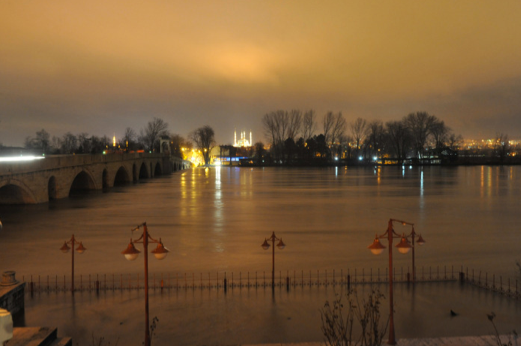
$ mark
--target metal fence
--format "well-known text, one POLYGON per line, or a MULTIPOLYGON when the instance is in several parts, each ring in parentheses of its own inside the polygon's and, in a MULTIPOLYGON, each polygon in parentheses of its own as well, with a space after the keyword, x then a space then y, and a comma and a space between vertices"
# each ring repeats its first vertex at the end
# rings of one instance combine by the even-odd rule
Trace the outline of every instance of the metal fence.
MULTIPOLYGON (((272 281, 271 272, 245 272, 169 273, 149 274, 149 289, 155 290, 206 289, 263 289, 272 287, 272 281)), ((358 284, 383 284, 388 283, 388 269, 320 270, 280 271, 276 272, 274 286, 280 288, 293 289, 308 287, 348 286, 358 284)), ((93 274, 85 275, 81 274, 75 276, 74 285, 76 291, 95 292, 106 291, 137 290, 144 289, 144 276, 139 274, 93 274)), ((449 268, 440 266, 417 269, 415 281, 408 267, 407 270, 394 268, 393 275, 393 282, 424 282, 457 280, 459 274, 454 272, 454 267, 449 268)), ((65 292, 71 290, 71 276, 45 275, 30 275, 21 279, 27 282, 26 292, 31 294, 45 292, 65 292)))
POLYGON ((466 268, 465 272, 461 271, 460 274, 460 281, 491 291, 499 293, 515 299, 521 299, 521 289, 518 279, 505 278, 504 280, 502 276, 497 276, 494 274, 489 275, 487 272, 466 268))

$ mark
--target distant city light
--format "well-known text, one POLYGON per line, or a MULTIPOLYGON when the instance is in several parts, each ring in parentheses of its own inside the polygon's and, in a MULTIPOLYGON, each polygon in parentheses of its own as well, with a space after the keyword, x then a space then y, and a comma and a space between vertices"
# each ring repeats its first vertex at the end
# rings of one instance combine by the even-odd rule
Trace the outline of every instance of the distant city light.
POLYGON ((362 161, 363 159, 362 155, 361 157, 360 155, 359 160, 362 161))
POLYGON ((8 162, 27 161, 31 161, 35 160, 44 159, 44 157, 42 156, 21 156, 17 157, 0 157, 0 162, 8 162))

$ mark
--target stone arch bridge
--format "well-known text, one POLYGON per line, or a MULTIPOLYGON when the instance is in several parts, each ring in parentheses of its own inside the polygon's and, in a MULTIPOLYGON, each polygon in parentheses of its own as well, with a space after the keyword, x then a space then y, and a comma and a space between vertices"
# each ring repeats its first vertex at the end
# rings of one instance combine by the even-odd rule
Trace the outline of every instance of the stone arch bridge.
POLYGON ((31 161, 0 162, 0 204, 28 204, 43 203, 53 199, 65 198, 75 191, 108 189, 116 185, 121 185, 190 168, 191 162, 172 157, 167 154, 132 153, 124 154, 71 155, 49 156, 43 159, 31 161))

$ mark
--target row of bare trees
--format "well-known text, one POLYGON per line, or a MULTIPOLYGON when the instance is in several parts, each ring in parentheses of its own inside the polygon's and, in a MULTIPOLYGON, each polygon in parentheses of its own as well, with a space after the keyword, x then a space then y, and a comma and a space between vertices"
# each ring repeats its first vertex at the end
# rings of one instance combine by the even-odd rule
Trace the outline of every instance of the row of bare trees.
POLYGON ((65 133, 62 137, 52 136, 43 129, 36 132, 35 136, 28 136, 25 140, 25 148, 30 149, 37 150, 44 154, 78 154, 87 153, 92 154, 101 153, 107 149, 126 150, 143 150, 151 152, 160 152, 160 138, 168 139, 170 143, 169 149, 173 155, 183 158, 181 148, 187 148, 191 149, 193 146, 192 141, 199 150, 205 154, 205 161, 209 163, 209 154, 212 148, 215 144, 215 135, 213 129, 209 126, 200 127, 189 134, 187 139, 180 135, 170 133, 168 129, 168 123, 158 117, 150 121, 140 130, 139 134, 133 129, 127 126, 121 139, 116 139, 117 147, 114 148, 113 140, 107 136, 100 137, 86 133, 82 133, 75 135, 70 132, 65 133))
MULTIPOLYGON (((342 113, 328 112, 321 118, 323 136, 326 144, 330 151, 329 155, 336 156, 342 153, 349 158, 353 155, 365 158, 375 156, 388 155, 402 160, 408 157, 422 158, 427 149, 438 149, 446 147, 454 147, 462 141, 462 137, 454 134, 450 128, 441 120, 436 117, 425 112, 417 112, 408 114, 400 120, 385 122, 375 120, 368 122, 364 119, 358 118, 348 124, 342 113)), ((291 140, 296 144, 301 138, 304 144, 311 139, 318 140, 315 132, 319 125, 316 113, 312 110, 307 111, 293 110, 289 111, 277 110, 264 115, 262 119, 265 134, 271 141, 271 152, 275 159, 282 159, 287 156, 287 141, 291 140)))

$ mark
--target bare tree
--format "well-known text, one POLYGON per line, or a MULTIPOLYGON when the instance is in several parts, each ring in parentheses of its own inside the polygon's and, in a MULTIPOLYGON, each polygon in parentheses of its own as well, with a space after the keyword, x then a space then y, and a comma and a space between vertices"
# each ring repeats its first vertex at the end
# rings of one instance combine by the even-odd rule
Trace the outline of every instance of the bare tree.
POLYGON ((208 165, 210 161, 210 154, 211 150, 215 144, 215 137, 214 130, 210 126, 206 125, 195 130, 189 135, 190 139, 194 142, 198 149, 202 152, 206 165, 208 165))
POLYGON ((43 154, 47 153, 50 143, 50 136, 48 132, 43 129, 41 131, 37 131, 35 137, 29 137, 31 136, 26 137, 25 142, 25 147, 31 149, 41 149, 43 154))
POLYGON ((70 132, 67 132, 62 138, 61 145, 61 149, 64 154, 71 154, 75 152, 77 150, 78 146, 78 140, 76 136, 70 132))
POLYGON ((183 149, 185 149, 189 147, 191 147, 191 143, 187 142, 184 137, 181 136, 177 134, 174 134, 170 136, 170 151, 172 156, 175 156, 180 158, 184 158, 183 155, 183 149))
POLYGON ((92 148, 91 139, 88 134, 88 133, 83 132, 78 135, 78 140, 79 148, 78 148, 81 152, 82 153, 91 153, 92 148))
POLYGON ((265 133, 268 138, 271 138, 273 156, 280 158, 284 151, 285 146, 284 143, 289 137, 295 141, 299 135, 302 124, 302 112, 299 110, 293 110, 290 112, 282 110, 276 110, 278 111, 273 111, 264 115, 262 121, 265 133))
POLYGON ((325 114, 323 120, 323 133, 327 144, 335 144, 345 133, 346 126, 346 121, 341 112, 336 114, 330 111, 325 114))
POLYGON ((453 133, 451 133, 448 139, 448 146, 453 150, 457 150, 462 143, 463 142, 463 138, 461 135, 457 135, 453 133))
POLYGON ((51 141, 51 146, 52 150, 56 153, 59 153, 61 149, 61 142, 62 142, 61 138, 58 137, 53 135, 51 141))
POLYGON ((392 152, 395 156, 401 163, 406 158, 406 154, 409 148, 411 141, 411 136, 408 128, 403 121, 391 121, 386 123, 386 132, 390 148, 392 152))
POLYGON ((370 121, 367 126, 367 130, 368 142, 374 155, 378 156, 379 153, 383 148, 385 137, 385 132, 384 127, 382 122, 378 120, 370 121))
POLYGON ((300 133, 300 130, 302 126, 302 112, 299 110, 292 110, 289 114, 288 119, 289 121, 287 134, 287 138, 291 138, 295 141, 298 137, 300 133))
POLYGON ((449 127, 445 125, 444 121, 436 119, 433 123, 431 128, 431 132, 434 143, 434 147, 438 149, 445 147, 448 141, 451 130, 449 127))
POLYGON ((334 116, 333 112, 329 111, 324 115, 323 120, 323 134, 325 138, 325 143, 329 143, 333 126, 334 120, 334 116))
POLYGON ((356 150, 360 150, 363 143, 365 139, 367 132, 367 124, 366 120, 361 118, 357 118, 354 122, 350 124, 351 132, 353 139, 356 144, 356 150))
POLYGON ((303 130, 302 131, 302 136, 305 141, 309 139, 310 138, 312 138, 316 130, 316 123, 315 114, 314 110, 310 110, 306 112, 305 112, 303 116, 302 123, 303 130))
POLYGON ((140 137, 139 139, 147 151, 148 150, 152 151, 159 148, 159 141, 160 137, 169 135, 167 130, 169 125, 163 120, 159 118, 154 118, 153 120, 148 122, 145 128, 140 131, 140 137))
POLYGON ((432 129, 437 119, 434 115, 430 115, 426 112, 418 112, 414 113, 411 113, 404 118, 404 122, 410 131, 414 142, 414 147, 418 158, 421 158, 429 135, 432 133, 432 129))
POLYGON ((128 127, 125 130, 122 140, 126 148, 131 150, 135 148, 136 144, 137 136, 137 134, 132 128, 128 127))

